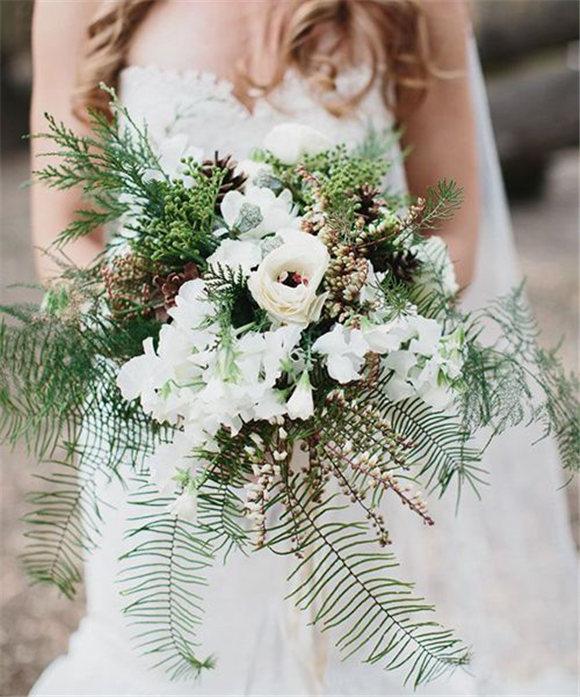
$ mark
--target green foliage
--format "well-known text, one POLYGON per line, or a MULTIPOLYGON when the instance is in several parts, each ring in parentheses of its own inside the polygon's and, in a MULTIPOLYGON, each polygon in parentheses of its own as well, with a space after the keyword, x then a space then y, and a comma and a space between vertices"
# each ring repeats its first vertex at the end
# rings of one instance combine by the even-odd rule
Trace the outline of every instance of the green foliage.
MULTIPOLYGON (((380 383, 370 391, 370 397, 395 431, 402 433, 412 441, 410 459, 413 464, 413 476, 424 481, 425 485, 442 495, 455 480, 457 487, 458 497, 465 484, 469 484, 476 492, 483 470, 478 466, 481 456, 477 450, 469 446, 470 432, 463 427, 460 420, 453 416, 443 412, 439 412, 426 405, 421 399, 414 398, 392 403, 381 389, 380 383)), ((386 375, 382 379, 387 382, 390 375, 386 375)))
POLYGON ((155 666, 163 666, 173 679, 190 677, 215 666, 214 657, 198 658, 193 650, 198 646, 196 631, 202 620, 202 592, 206 584, 205 573, 213 559, 212 547, 200 537, 193 525, 168 514, 169 499, 161 497, 151 485, 141 480, 140 485, 132 495, 131 503, 135 505, 135 516, 130 522, 132 528, 128 534, 128 541, 133 548, 122 557, 123 566, 121 574, 122 593, 128 600, 125 612, 135 629, 137 647, 145 654, 153 657, 155 666))
POLYGON ((74 463, 79 454, 71 443, 62 460, 52 460, 50 464, 59 468, 48 475, 37 475, 47 489, 30 494, 28 498, 33 509, 23 518, 29 529, 26 534, 28 544, 22 559, 24 569, 34 581, 54 585, 68 598, 74 597, 78 584, 81 580, 84 555, 94 550, 100 531, 100 520, 99 503, 96 492, 99 472, 99 461, 94 459, 87 461, 80 467, 74 463))
POLYGON ((3 309, 12 321, 0 323, 0 435, 4 441, 13 444, 21 440, 40 462, 50 467, 50 473, 39 475, 48 490, 32 494, 30 500, 33 508, 27 516, 29 546, 23 557, 24 568, 38 582, 55 584, 66 596, 72 596, 81 577, 83 556, 97 545, 100 527, 98 483, 121 475, 119 467, 121 463, 139 470, 146 455, 150 453, 165 429, 153 423, 137 404, 128 404, 115 386, 116 366, 111 360, 135 350, 133 334, 117 328, 113 331, 99 314, 76 315, 74 298, 66 299, 60 292, 58 304, 47 303, 49 312, 35 306, 25 305, 3 309))
POLYGON ((134 122, 112 92, 112 121, 98 111, 89 112, 89 117, 93 135, 82 137, 47 114, 48 132, 33 137, 48 139, 55 144, 56 151, 47 154, 58 156, 59 161, 35 172, 36 178, 52 187, 64 190, 77 187, 82 190, 88 206, 77 211, 69 226, 58 236, 57 244, 62 247, 71 240, 88 234, 98 227, 106 226, 128 215, 127 228, 135 234, 131 244, 135 251, 152 262, 161 262, 172 268, 182 266, 184 262, 194 262, 204 268, 206 259, 218 244, 212 233, 216 200, 224 173, 218 166, 208 173, 193 161, 184 162, 184 176, 190 178, 194 185, 186 186, 182 180, 170 181, 163 172, 150 144, 147 129, 134 122))
POLYGON ((21 306, 14 308, 1 308, 19 323, 0 323, 0 404, 2 408, 0 423, 0 436, 11 445, 21 440, 37 458, 51 457, 59 442, 73 441, 83 403, 88 398, 97 375, 94 347, 86 343, 76 323, 63 321, 61 317, 46 315, 33 306, 21 306))
POLYGON ((146 129, 138 126, 133 122, 128 114, 119 104, 114 103, 114 118, 110 121, 104 114, 96 110, 89 113, 92 135, 82 137, 47 113, 48 132, 32 137, 48 139, 54 143, 55 150, 45 154, 58 156, 59 161, 34 172, 37 179, 54 188, 65 190, 77 187, 81 189, 89 206, 78 211, 71 223, 58 237, 57 244, 63 246, 69 241, 88 234, 98 227, 117 220, 133 206, 147 202, 149 207, 162 205, 153 181, 144 176, 147 172, 155 171, 161 174, 159 163, 150 146, 146 129))
POLYGON ((160 262, 170 267, 180 267, 185 262, 194 262, 201 268, 205 268, 207 259, 218 245, 218 240, 212 235, 215 205, 223 174, 221 170, 215 169, 211 175, 204 174, 198 165, 190 161, 184 169, 184 175, 192 178, 193 186, 186 186, 182 180, 169 181, 159 180, 153 185, 157 194, 156 205, 152 207, 145 205, 143 209, 143 215, 135 227, 137 235, 131 242, 134 252, 153 262, 160 262))
POLYGON ((255 324, 259 326, 264 323, 265 313, 254 301, 246 286, 246 280, 240 268, 235 269, 219 264, 215 264, 205 273, 204 278, 208 297, 217 308, 217 320, 224 328, 229 327, 238 328, 255 324))
POLYGON ((288 501, 288 511, 277 526, 270 530, 270 546, 281 553, 296 538, 300 539, 299 558, 290 576, 292 587, 289 597, 301 609, 310 613, 313 623, 326 631, 336 631, 339 635, 337 646, 346 657, 359 653, 363 653, 365 662, 382 665, 385 669, 402 671, 406 681, 417 686, 465 664, 469 660, 468 652, 458 639, 428 617, 433 608, 412 593, 413 586, 393 575, 398 565, 393 553, 378 550, 366 524, 355 521, 347 513, 351 509, 339 504, 334 494, 320 500, 305 476, 298 474, 285 482, 283 495, 288 501))
POLYGON ((441 222, 453 218, 457 212, 463 201, 463 189, 459 187, 454 180, 444 180, 439 182, 435 188, 431 187, 427 188, 427 197, 420 225, 422 232, 429 230, 437 230, 441 222))
POLYGON ((545 436, 552 435, 557 439, 564 468, 574 471, 580 470, 580 411, 578 401, 578 381, 574 375, 566 375, 555 349, 547 350, 539 346, 537 324, 526 302, 523 284, 506 296, 493 301, 486 309, 475 313, 469 318, 468 345, 467 359, 462 373, 466 388, 462 394, 462 410, 464 422, 472 429, 488 427, 497 433, 510 426, 535 421, 543 424, 545 436))

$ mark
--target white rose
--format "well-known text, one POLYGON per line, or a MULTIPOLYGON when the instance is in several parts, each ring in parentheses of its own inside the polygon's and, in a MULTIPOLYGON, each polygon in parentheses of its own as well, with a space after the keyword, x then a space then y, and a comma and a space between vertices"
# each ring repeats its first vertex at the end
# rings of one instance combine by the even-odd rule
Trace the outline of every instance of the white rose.
POLYGON ((329 263, 329 254, 324 244, 312 236, 305 234, 303 238, 282 244, 267 255, 256 271, 251 274, 248 280, 248 287, 257 303, 267 312, 272 319, 284 324, 293 324, 304 326, 319 319, 323 304, 327 297, 327 292, 317 296, 316 291, 322 280, 329 263))
POLYGON ((284 164, 293 164, 305 155, 320 153, 332 147, 332 142, 325 134, 309 126, 297 123, 284 123, 276 126, 268 133, 264 141, 264 147, 284 164))

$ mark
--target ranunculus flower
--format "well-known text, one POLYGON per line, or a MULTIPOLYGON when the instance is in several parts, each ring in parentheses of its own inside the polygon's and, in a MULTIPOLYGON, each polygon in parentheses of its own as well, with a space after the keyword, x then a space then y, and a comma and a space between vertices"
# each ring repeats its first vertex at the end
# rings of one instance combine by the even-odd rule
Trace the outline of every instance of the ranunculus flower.
POLYGON ((288 414, 291 419, 300 419, 305 420, 311 417, 314 412, 314 405, 313 401, 312 388, 309 377, 308 371, 304 371, 301 376, 293 393, 287 404, 287 408, 288 414))
POLYGON ((293 164, 305 155, 316 154, 332 148, 332 142, 325 134, 309 126, 297 123, 289 122, 275 126, 267 135, 264 141, 264 147, 284 164, 293 164))
POLYGON ((282 244, 267 255, 256 271, 251 274, 248 280, 248 287, 257 303, 265 310, 272 319, 284 324, 294 324, 305 327, 311 322, 319 319, 323 304, 328 294, 315 295, 329 264, 329 255, 325 245, 311 235, 304 234, 303 239, 294 239, 290 242, 282 244))

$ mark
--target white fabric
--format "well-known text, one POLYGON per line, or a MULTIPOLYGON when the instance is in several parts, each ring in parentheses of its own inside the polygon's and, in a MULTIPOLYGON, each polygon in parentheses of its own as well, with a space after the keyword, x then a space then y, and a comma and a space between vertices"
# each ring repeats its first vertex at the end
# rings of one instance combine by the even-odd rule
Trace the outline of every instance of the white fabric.
MULTIPOLYGON (((473 647, 474 661, 469 673, 461 671, 418 691, 422 694, 457 695, 577 695, 576 664, 577 570, 557 455, 551 440, 529 447, 534 435, 530 430, 512 432, 498 439, 485 458, 491 486, 483 489, 483 502, 466 490, 456 516, 452 492, 444 500, 429 502, 436 525, 428 529, 406 509, 391 501, 386 517, 402 564, 401 577, 416 580, 419 592, 437 605, 439 619, 452 627, 473 647)), ((343 663, 327 638, 315 634, 284 600, 285 561, 266 552, 247 559, 239 554, 209 573, 203 648, 218 655, 218 668, 198 682, 171 683, 161 670, 148 670, 146 661, 134 654, 123 617, 116 579, 117 558, 124 548, 122 536, 130 510, 118 485, 110 485, 101 497, 117 501, 117 510, 107 514, 101 547, 86 564, 88 614, 71 640, 69 653, 50 666, 34 688, 33 695, 283 695, 400 695, 412 692, 401 687, 400 677, 360 663, 355 657, 343 663)), ((323 130, 331 139, 353 143, 361 140, 371 120, 377 128, 391 123, 377 94, 371 94, 355 119, 334 119, 310 98, 304 85, 291 76, 275 99, 282 112, 266 101, 259 101, 252 116, 232 97, 230 85, 207 75, 134 67, 123 72, 120 94, 134 116, 148 121, 152 136, 160 143, 167 135, 184 134, 208 156, 214 148, 244 159, 273 125, 291 118, 323 130)), ((468 306, 478 306, 510 288, 517 279, 515 255, 481 75, 473 52, 473 93, 478 119, 484 205, 476 280, 464 300, 468 306)), ((394 186, 404 186, 403 168, 398 164, 393 173, 394 186)), ((358 76, 354 73, 343 80, 343 88, 358 76)))

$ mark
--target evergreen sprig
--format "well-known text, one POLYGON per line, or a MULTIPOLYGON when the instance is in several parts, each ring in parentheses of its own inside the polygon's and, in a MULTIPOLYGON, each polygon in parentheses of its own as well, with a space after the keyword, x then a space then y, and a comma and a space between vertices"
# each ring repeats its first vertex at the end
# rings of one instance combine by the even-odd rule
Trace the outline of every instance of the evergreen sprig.
POLYGON ((61 232, 57 239, 57 246, 62 247, 72 240, 91 233, 95 228, 117 220, 134 206, 146 203, 150 208, 161 205, 153 179, 146 178, 145 174, 154 170, 163 176, 158 160, 151 147, 146 128, 137 125, 118 102, 114 102, 113 119, 109 118, 98 110, 88 111, 92 135, 80 136, 49 114, 45 114, 49 131, 32 136, 53 142, 56 150, 47 152, 41 156, 58 156, 57 164, 51 163, 33 173, 36 179, 54 188, 64 190, 78 187, 83 193, 89 206, 79 210, 67 228, 61 232))

